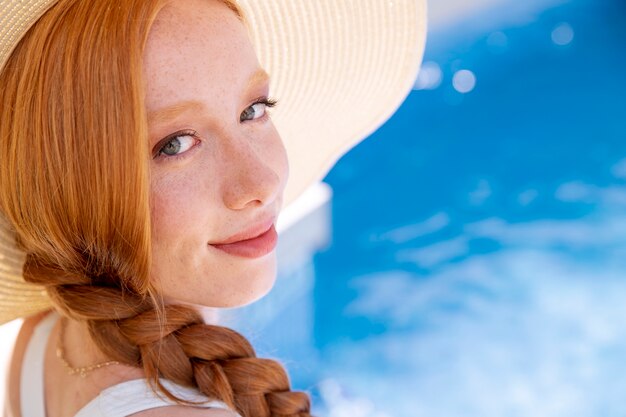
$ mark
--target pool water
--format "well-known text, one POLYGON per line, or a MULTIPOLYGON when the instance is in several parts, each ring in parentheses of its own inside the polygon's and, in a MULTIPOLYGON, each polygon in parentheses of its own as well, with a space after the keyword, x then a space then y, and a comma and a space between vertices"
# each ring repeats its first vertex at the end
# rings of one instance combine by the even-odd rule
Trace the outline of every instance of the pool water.
MULTIPOLYGON (((429 90, 414 90, 390 121, 341 160, 324 180, 332 187, 332 242, 299 272, 299 278, 279 279, 273 292, 258 305, 288 306, 262 322, 242 318, 238 327, 252 339, 261 354, 283 359, 295 387, 312 392, 316 414, 335 417, 498 416, 626 416, 626 142, 626 3, 620 0, 572 0, 539 12, 534 18, 497 27, 465 22, 430 35, 425 60, 442 82, 431 83, 429 90)), ((481 15, 479 22, 497 21, 496 11, 481 15)), ((243 309, 249 314, 258 306, 243 309)))

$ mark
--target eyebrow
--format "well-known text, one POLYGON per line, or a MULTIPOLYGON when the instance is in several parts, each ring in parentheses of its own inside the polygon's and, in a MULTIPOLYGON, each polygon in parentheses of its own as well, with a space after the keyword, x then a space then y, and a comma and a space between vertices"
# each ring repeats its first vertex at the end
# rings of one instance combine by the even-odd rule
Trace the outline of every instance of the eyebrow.
POLYGON ((261 84, 267 82, 269 82, 270 78, 269 74, 264 70, 265 69, 260 68, 253 74, 249 80, 248 84, 248 88, 250 88, 257 84, 261 84))
POLYGON ((148 118, 149 123, 157 123, 164 122, 175 119, 182 114, 188 111, 192 110, 195 112, 201 111, 204 107, 202 103, 196 100, 187 100, 176 103, 172 105, 149 113, 148 118))
MULTIPOLYGON (((167 121, 172 120, 189 111, 198 112, 202 111, 204 109, 204 105, 199 100, 185 100, 163 108, 153 111, 148 114, 148 119, 149 123, 163 123, 167 121)), ((269 82, 270 77, 266 71, 261 68, 254 73, 250 78, 248 82, 247 88, 250 89, 254 86, 262 83, 269 82)))

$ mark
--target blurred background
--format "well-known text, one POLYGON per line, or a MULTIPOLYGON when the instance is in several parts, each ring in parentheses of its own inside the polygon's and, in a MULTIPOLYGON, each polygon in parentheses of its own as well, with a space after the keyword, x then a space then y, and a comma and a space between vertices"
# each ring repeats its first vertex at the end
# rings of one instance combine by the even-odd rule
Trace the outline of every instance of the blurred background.
POLYGON ((329 417, 508 416, 626 416, 626 73, 626 3, 622 0, 430 0, 430 34, 423 69, 407 101, 383 127, 343 158, 320 185, 303 197, 297 209, 280 219, 281 238, 278 249, 281 271, 275 288, 268 297, 246 308, 224 312, 224 320, 251 338, 260 355, 278 358, 288 367, 294 387, 312 392, 316 415, 329 417))
MULTIPOLYGON (((429 0, 430 30, 423 68, 411 94, 396 114, 380 129, 340 160, 321 185, 313 188, 279 219, 279 276, 273 292, 252 306, 222 312, 224 324, 237 328, 252 340, 260 356, 279 358, 288 368, 294 388, 312 393, 315 415, 331 417, 581 416, 605 417, 626 415, 626 29, 626 2, 619 0, 429 0)), ((12 322, 0 328, 0 340, 8 341, 20 322, 12 322)), ((0 343, 1 357, 7 359, 11 343, 0 343)))

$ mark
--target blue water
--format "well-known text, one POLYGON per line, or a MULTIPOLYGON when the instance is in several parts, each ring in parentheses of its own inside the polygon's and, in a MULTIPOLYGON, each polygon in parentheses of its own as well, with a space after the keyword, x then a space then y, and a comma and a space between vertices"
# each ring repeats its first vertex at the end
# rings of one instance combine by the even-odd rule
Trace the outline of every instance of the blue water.
POLYGON ((430 35, 425 61, 438 64, 444 75, 437 89, 414 91, 390 121, 341 160, 325 179, 335 192, 332 204, 332 243, 318 255, 301 280, 279 280, 276 290, 260 303, 289 306, 257 328, 242 326, 261 353, 283 359, 297 388, 312 392, 317 414, 336 417, 495 416, 626 416, 626 74, 626 3, 620 0, 573 0, 547 9, 521 24, 497 23, 503 9, 430 35), (463 68, 476 76, 475 88, 465 95, 452 87, 452 75, 463 68), (563 46, 552 41, 553 30, 564 26, 573 30, 573 40, 563 46))

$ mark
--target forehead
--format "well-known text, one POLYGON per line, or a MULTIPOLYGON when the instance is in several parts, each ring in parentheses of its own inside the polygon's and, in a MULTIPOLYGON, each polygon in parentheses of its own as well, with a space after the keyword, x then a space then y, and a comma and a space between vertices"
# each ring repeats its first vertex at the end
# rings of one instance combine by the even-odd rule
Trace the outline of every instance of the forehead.
POLYGON ((179 101, 192 100, 214 99, 226 94, 233 94, 233 89, 244 88, 251 76, 259 70, 258 61, 244 24, 234 12, 218 0, 179 0, 168 3, 159 13, 150 31, 144 55, 144 72, 146 87, 146 105, 149 112, 164 106, 174 104, 179 101))

